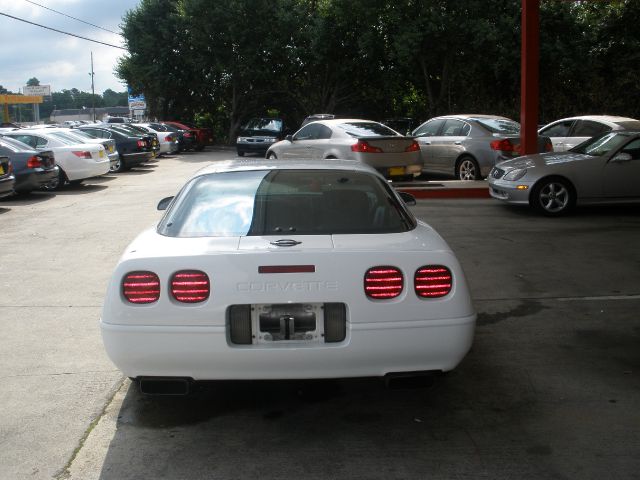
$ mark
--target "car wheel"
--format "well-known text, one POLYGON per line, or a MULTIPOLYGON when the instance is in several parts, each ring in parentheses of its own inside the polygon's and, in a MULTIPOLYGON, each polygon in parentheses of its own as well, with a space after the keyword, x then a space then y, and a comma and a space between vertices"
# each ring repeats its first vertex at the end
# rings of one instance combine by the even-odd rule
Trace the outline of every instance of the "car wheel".
POLYGON ((530 201, 531 206, 545 214, 551 216, 558 216, 566 213, 574 207, 576 199, 573 187, 567 180, 556 178, 549 178, 541 181, 535 186, 531 194, 530 201))
POLYGON ((110 172, 114 173, 118 173, 123 171, 124 169, 125 171, 125 161, 120 157, 119 157, 115 164, 111 166, 110 167, 110 172))
POLYGON ((54 191, 59 190, 65 185, 66 181, 66 176, 61 168, 59 170, 58 175, 53 179, 46 185, 41 188, 47 191, 54 191))
POLYGON ((245 152, 241 151, 238 151, 237 154, 239 157, 243 157, 245 156, 245 152))
POLYGON ((277 159, 277 155, 273 152, 268 152, 266 158, 269 159, 277 159))
POLYGON ((456 178, 464 181, 481 180, 480 169, 475 159, 469 156, 463 156, 458 162, 456 169, 456 178))

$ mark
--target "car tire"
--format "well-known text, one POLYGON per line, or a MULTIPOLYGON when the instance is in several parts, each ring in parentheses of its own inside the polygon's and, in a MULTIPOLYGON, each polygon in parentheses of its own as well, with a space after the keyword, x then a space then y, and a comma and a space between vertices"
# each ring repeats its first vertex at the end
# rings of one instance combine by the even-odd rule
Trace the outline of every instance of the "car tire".
POLYGON ((538 182, 533 189, 530 196, 530 205, 537 210, 547 216, 558 216, 566 214, 575 206, 576 200, 575 190, 572 184, 565 179, 557 177, 549 177, 538 182))
POLYGON ((41 188, 47 191, 56 191, 61 189, 65 184, 67 180, 65 174, 63 170, 59 168, 58 175, 53 179, 46 185, 41 188))
POLYGON ((277 155, 273 152, 267 152, 266 158, 268 159, 272 159, 273 160, 277 159, 277 155))
POLYGON ((112 166, 110 166, 109 171, 112 173, 118 173, 124 171, 126 167, 125 161, 123 158, 119 157, 116 163, 112 166))
POLYGON ((245 156, 245 152, 241 151, 238 151, 237 154, 239 157, 243 157, 245 156))
POLYGON ((476 160, 472 157, 467 155, 460 158, 456 164, 455 175, 458 180, 467 181, 477 180, 481 180, 481 175, 479 166, 476 160))
POLYGON ((81 185, 84 179, 79 179, 77 180, 69 181, 69 184, 73 186, 76 186, 81 185))

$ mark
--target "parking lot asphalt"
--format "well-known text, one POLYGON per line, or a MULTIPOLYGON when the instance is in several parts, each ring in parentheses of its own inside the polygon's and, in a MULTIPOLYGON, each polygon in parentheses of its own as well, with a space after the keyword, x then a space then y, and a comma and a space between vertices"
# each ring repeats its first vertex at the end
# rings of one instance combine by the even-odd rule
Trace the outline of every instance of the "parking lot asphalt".
POLYGON ((137 233, 160 218, 155 206, 159 199, 174 194, 191 173, 210 162, 232 157, 227 149, 163 158, 150 166, 89 181, 56 194, 40 193, 0 201, 0 288, 0 381, 0 479, 247 479, 251 478, 364 479, 634 479, 640 469, 640 280, 640 210, 636 207, 589 207, 562 219, 550 219, 485 198, 419 199, 413 213, 436 228, 455 251, 465 269, 479 316, 473 349, 457 369, 427 385, 416 383, 387 388, 376 379, 299 382, 216 382, 202 385, 191 397, 151 398, 142 396, 110 363, 102 348, 98 324, 105 286, 121 252, 137 233))

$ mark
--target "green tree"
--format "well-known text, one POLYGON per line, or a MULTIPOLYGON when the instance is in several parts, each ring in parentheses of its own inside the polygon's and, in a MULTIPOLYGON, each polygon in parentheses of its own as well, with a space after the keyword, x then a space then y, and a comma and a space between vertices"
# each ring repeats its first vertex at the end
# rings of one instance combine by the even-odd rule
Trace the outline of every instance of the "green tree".
POLYGON ((40 81, 35 77, 33 77, 28 80, 27 79, 26 85, 29 86, 38 86, 40 85, 40 81))

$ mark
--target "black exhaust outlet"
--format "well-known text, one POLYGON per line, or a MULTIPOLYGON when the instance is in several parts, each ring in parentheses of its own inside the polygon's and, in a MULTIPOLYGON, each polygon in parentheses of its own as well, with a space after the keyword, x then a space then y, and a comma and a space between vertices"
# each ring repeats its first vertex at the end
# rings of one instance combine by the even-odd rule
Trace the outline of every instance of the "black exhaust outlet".
POLYGON ((434 383, 436 376, 442 372, 439 371, 414 371, 410 372, 394 372, 386 374, 383 378, 386 387, 390 389, 414 389, 431 387, 434 383))
POLYGON ((138 377, 138 381, 141 394, 157 396, 183 396, 188 394, 189 392, 192 379, 188 378, 174 377, 138 377))

